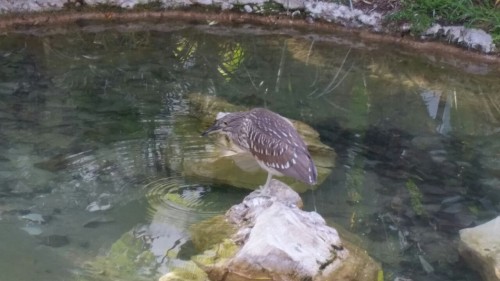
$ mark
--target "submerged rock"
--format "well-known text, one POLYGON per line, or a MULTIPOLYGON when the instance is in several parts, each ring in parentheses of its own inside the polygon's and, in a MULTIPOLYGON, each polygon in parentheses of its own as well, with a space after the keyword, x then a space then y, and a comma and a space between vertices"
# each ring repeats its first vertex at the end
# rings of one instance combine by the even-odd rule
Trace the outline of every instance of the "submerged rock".
MULTIPOLYGON (((220 227, 202 227, 192 228, 196 231, 203 230, 201 236, 194 233, 195 237, 211 237, 211 232, 206 229, 215 229, 216 243, 208 247, 209 238, 192 240, 196 248, 207 249, 200 255, 193 257, 194 263, 204 270, 210 280, 323 280, 375 280, 381 267, 362 251, 353 246, 342 243, 336 230, 328 226, 320 215, 314 212, 306 212, 296 207, 303 205, 299 195, 280 181, 272 180, 269 187, 252 192, 239 204, 232 207, 225 215, 225 223, 222 217, 218 217, 219 224, 210 219, 210 225, 214 224, 220 227), (233 234, 224 239, 220 235, 220 229, 225 224, 227 229, 234 229, 233 234)), ((182 280, 206 280, 196 269, 190 276, 185 270, 192 270, 193 263, 178 270, 174 270, 160 279, 161 281, 182 280)))
POLYGON ((32 222, 40 224, 42 224, 46 222, 44 218, 41 214, 35 213, 29 213, 31 214, 27 214, 20 217, 23 219, 32 222))
POLYGON ((486 223, 472 228, 462 229, 460 232, 460 245, 459 249, 462 256, 469 264, 471 268, 479 272, 485 281, 500 281, 500 215, 498 217, 486 223))
POLYGON ((105 255, 99 255, 94 259, 86 262, 83 266, 85 274, 80 279, 84 281, 97 280, 123 280, 146 281, 154 280, 153 275, 158 263, 155 258, 154 252, 148 247, 149 237, 144 236, 136 237, 136 228, 125 233, 113 244, 105 255))

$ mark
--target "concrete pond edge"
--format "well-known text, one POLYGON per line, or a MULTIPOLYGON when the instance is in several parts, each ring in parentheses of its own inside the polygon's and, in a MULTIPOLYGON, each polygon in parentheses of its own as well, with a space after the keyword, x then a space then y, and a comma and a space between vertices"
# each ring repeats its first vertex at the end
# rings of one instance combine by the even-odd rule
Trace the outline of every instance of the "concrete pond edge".
POLYGON ((367 13, 341 5, 319 1, 314 2, 299 0, 279 0, 275 2, 260 0, 227 1, 219 0, 204 1, 200 0, 149 1, 115 0, 100 1, 96 0, 42 0, 38 1, 22 0, 0 0, 0 32, 7 32, 21 28, 63 24, 81 21, 102 21, 106 22, 152 20, 169 20, 184 21, 199 24, 251 24, 285 28, 293 28, 316 32, 332 32, 357 36, 362 40, 378 43, 393 44, 424 54, 431 53, 439 57, 469 60, 492 64, 500 64, 500 54, 492 42, 480 47, 473 45, 477 37, 491 38, 490 35, 481 30, 455 26, 450 27, 435 25, 423 34, 421 39, 402 35, 400 31, 391 31, 382 26, 383 16, 377 12, 367 13), (275 10, 264 12, 264 6, 274 2, 288 10, 286 12, 275 10), (241 7, 241 12, 235 11, 234 6, 241 7), (485 49, 488 53, 478 51, 485 49), (150 5, 155 2, 158 6, 150 5), (465 40, 472 39, 471 43, 465 40))

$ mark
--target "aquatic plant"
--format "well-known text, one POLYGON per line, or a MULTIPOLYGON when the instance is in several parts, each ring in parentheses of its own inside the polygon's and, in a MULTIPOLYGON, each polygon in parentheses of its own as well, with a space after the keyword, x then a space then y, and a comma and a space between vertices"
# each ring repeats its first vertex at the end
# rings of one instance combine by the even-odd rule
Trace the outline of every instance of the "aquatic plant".
POLYGON ((426 216, 426 213, 422 203, 423 195, 419 188, 418 187, 414 182, 414 181, 410 179, 406 183, 406 187, 410 195, 410 199, 412 208, 415 213, 420 216, 426 216))

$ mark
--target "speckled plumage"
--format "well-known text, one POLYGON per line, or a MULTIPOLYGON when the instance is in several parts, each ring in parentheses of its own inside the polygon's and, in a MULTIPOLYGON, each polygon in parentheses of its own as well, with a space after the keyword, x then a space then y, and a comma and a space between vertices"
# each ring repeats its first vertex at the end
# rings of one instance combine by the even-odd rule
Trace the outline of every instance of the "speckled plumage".
POLYGON ((290 121, 280 115, 266 109, 260 108, 256 108, 249 111, 229 113, 217 119, 212 127, 202 134, 204 135, 217 132, 227 135, 233 143, 243 150, 250 152, 252 156, 256 159, 260 166, 269 173, 266 185, 270 182, 272 175, 282 175, 289 176, 311 185, 315 185, 317 178, 317 173, 316 168, 304 142, 290 121))

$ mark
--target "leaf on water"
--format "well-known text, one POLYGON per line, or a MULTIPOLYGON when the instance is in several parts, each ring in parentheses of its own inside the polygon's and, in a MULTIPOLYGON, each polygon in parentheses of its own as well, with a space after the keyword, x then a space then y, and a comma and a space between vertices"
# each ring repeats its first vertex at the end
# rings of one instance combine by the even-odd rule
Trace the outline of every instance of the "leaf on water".
POLYGON ((383 270, 379 270, 377 276, 377 281, 384 281, 384 274, 383 270))
POLYGON ((101 225, 106 224, 112 223, 116 220, 109 218, 102 217, 100 218, 96 218, 89 221, 83 224, 83 227, 86 228, 96 228, 101 225))

